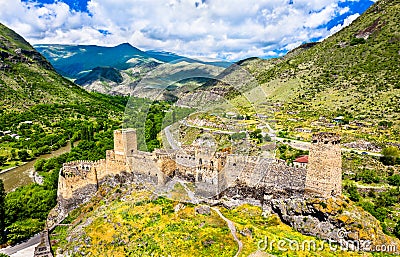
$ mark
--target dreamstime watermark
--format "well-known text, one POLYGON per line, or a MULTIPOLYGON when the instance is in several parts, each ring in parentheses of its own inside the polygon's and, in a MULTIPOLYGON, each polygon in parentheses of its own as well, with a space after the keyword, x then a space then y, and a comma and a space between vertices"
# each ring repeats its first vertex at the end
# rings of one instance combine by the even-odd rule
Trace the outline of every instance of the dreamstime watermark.
POLYGON ((266 235, 262 240, 258 241, 258 249, 264 251, 269 251, 276 250, 284 252, 289 251, 295 251, 318 252, 328 250, 333 252, 340 251, 370 252, 376 252, 397 253, 397 246, 393 244, 388 244, 374 245, 370 240, 356 239, 348 239, 349 232, 344 229, 339 229, 336 234, 337 239, 320 240, 318 241, 314 239, 306 240, 301 240, 285 238, 278 240, 269 239, 266 235))

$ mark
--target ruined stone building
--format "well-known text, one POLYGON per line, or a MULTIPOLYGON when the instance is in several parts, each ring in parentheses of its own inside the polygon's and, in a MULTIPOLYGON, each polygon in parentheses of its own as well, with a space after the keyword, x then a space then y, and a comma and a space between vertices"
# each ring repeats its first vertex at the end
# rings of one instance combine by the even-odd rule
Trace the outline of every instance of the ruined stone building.
POLYGON ((207 147, 192 146, 176 150, 165 150, 159 149, 151 153, 139 151, 137 147, 136 131, 132 129, 114 130, 114 149, 106 151, 106 159, 95 161, 76 161, 65 163, 60 171, 58 191, 58 200, 65 208, 69 210, 86 201, 95 194, 100 184, 109 176, 127 175, 136 178, 140 178, 161 188, 174 178, 177 178, 195 184, 195 194, 200 197, 220 197, 224 195, 231 197, 239 196, 255 198, 262 201, 275 198, 302 197, 309 195, 315 197, 327 197, 341 194, 341 164, 340 139, 338 135, 330 133, 322 133, 314 135, 307 168, 288 166, 285 161, 269 158, 231 154, 224 152, 215 152, 207 147))

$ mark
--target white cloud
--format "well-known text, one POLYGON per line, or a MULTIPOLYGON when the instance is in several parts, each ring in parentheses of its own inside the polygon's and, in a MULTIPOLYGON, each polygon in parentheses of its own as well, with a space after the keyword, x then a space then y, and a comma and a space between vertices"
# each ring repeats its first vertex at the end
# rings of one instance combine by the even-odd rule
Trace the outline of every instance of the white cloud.
MULTIPOLYGON (((349 12, 349 8, 340 8, 337 3, 344 0, 294 0, 292 5, 289 1, 277 0, 215 0, 92 0, 88 2, 89 13, 74 11, 65 3, 58 1, 53 4, 38 5, 33 2, 23 3, 18 0, 0 0, 0 21, 4 23, 22 35, 31 43, 49 43, 114 45, 126 42, 143 49, 155 49, 168 51, 190 56, 199 56, 225 58, 229 60, 235 60, 253 56, 270 56, 283 50, 289 50, 294 47, 313 38, 323 38, 340 29, 339 25, 328 31, 324 26, 335 17, 349 12), (109 33, 100 33, 105 30, 109 33)), ((353 21, 355 16, 351 14, 345 21, 342 27, 349 21, 353 21)))
POLYGON ((329 35, 331 35, 339 31, 345 27, 349 25, 356 19, 361 15, 357 13, 356 13, 354 14, 353 14, 344 19, 343 24, 339 24, 331 28, 330 31, 329 35))

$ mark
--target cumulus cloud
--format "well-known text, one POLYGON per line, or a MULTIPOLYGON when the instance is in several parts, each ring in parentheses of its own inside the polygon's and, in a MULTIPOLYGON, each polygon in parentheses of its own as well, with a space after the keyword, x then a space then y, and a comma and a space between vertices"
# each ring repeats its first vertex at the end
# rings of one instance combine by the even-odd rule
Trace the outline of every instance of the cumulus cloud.
POLYGON ((345 27, 349 25, 356 19, 361 15, 357 13, 356 13, 354 14, 353 14, 344 19, 343 24, 339 24, 335 26, 330 29, 330 35, 331 35, 339 31, 345 27))
POLYGON ((349 12, 349 8, 338 4, 343 0, 228 0, 92 0, 88 1, 87 12, 77 11, 60 1, 50 4, 40 4, 34 1, 27 2, 0 0, 0 20, 25 37, 32 43, 88 44, 111 45, 128 42, 135 46, 146 50, 150 49, 163 50, 189 56, 211 57, 230 60, 236 60, 252 56, 270 57, 280 55, 282 51, 287 51, 307 41, 323 38, 338 30, 356 18, 355 14, 348 16, 343 24, 327 30, 326 24, 333 19, 349 12))

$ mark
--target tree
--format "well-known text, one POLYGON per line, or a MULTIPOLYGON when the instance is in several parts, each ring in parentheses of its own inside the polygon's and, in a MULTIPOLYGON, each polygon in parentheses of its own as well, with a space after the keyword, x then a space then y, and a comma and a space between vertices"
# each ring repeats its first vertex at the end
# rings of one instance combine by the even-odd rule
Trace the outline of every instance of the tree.
POLYGON ((43 167, 46 162, 46 159, 39 159, 35 162, 34 167, 35 171, 40 172, 38 171, 43 171, 43 167))
POLYGON ((267 133, 263 138, 264 141, 266 142, 270 142, 273 140, 271 138, 267 133))
POLYGON ((15 160, 17 155, 16 151, 17 150, 13 149, 11 151, 11 160, 15 160))
POLYGON ((2 244, 6 242, 7 238, 6 239, 5 228, 6 228, 5 223, 5 202, 6 192, 5 192, 3 180, 0 179, 0 243, 2 244))
POLYGON ((5 156, 0 156, 0 166, 4 165, 7 160, 7 157, 5 156))
POLYGON ((392 165, 396 164, 397 159, 400 158, 400 151, 397 147, 393 146, 391 146, 384 148, 381 152, 383 156, 381 158, 382 163, 386 165, 392 165))
POLYGON ((400 237, 400 222, 399 220, 395 228, 394 229, 394 233, 399 239, 400 237))
POLYGON ((360 200, 360 196, 358 192, 357 187, 357 186, 353 184, 348 187, 347 191, 349 195, 349 197, 352 201, 357 202, 360 200))
POLYGON ((396 186, 400 186, 400 174, 395 174, 395 175, 388 177, 388 181, 390 185, 396 186))
POLYGON ((375 170, 365 170, 358 174, 357 176, 357 180, 361 180, 365 183, 369 184, 374 183, 379 183, 380 179, 375 170))
POLYGON ((261 143, 262 141, 262 137, 263 139, 261 132, 263 132, 259 129, 255 129, 257 130, 250 132, 250 138, 251 138, 257 142, 257 143, 261 143))
POLYGON ((20 160, 24 162, 27 161, 27 160, 30 156, 28 152, 25 150, 22 150, 18 151, 18 156, 20 160))

